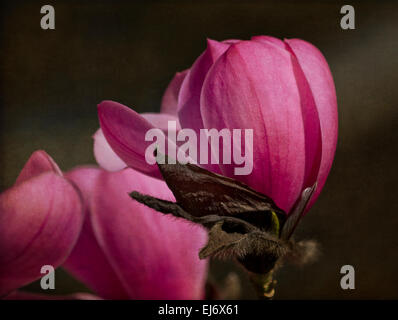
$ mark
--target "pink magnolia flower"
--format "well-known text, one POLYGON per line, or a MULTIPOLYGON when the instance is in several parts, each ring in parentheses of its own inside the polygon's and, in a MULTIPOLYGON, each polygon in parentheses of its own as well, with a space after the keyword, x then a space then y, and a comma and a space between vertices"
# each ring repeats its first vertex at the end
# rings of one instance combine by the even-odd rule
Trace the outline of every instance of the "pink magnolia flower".
POLYGON ((86 218, 80 238, 64 267, 101 297, 107 299, 204 299, 204 288, 207 272, 207 262, 198 258, 197 251, 206 243, 206 232, 200 227, 162 214, 132 200, 128 193, 135 190, 160 197, 166 200, 175 200, 164 182, 147 176, 132 169, 127 169, 113 173, 98 168, 82 167, 68 172, 67 177, 73 181, 82 191, 86 204, 86 218))
POLYGON ((14 186, 0 195, 0 298, 16 300, 61 299, 199 299, 204 297, 204 288, 207 272, 207 262, 198 258, 197 251, 206 243, 206 232, 200 227, 162 215, 132 200, 128 194, 133 189, 174 201, 172 194, 164 182, 144 175, 130 168, 113 174, 95 167, 81 167, 68 172, 65 179, 55 162, 44 151, 37 151, 31 157, 21 172, 14 186), (28 293, 17 289, 43 276, 40 272, 42 265, 51 265, 56 269, 60 264, 100 296, 82 293, 64 296, 28 293))
POLYGON ((139 114, 120 104, 110 101, 105 101, 98 105, 99 120, 104 137, 100 131, 96 134, 95 155, 101 166, 108 167, 107 153, 111 148, 121 160, 119 167, 110 169, 117 170, 126 165, 154 177, 160 177, 157 167, 146 162, 144 157, 145 151, 150 143, 144 140, 146 131, 152 128, 165 129, 168 120, 173 119, 178 120, 181 128, 190 128, 198 132, 201 128, 232 129, 253 129, 253 169, 250 175, 234 176, 231 165, 206 165, 207 169, 242 181, 251 187, 271 197, 279 207, 289 213, 291 209, 303 190, 317 182, 318 186, 307 208, 313 204, 324 186, 333 161, 337 139, 337 106, 334 84, 327 62, 319 50, 309 43, 299 39, 281 40, 267 36, 255 36, 250 41, 230 40, 219 42, 209 39, 207 48, 198 58, 189 70, 175 76, 165 93, 160 114, 139 114))
POLYGON ((83 205, 79 194, 75 187, 66 179, 54 161, 43 151, 35 151, 22 170, 14 185, 0 195, 0 298, 13 291, 43 276, 40 272, 43 265, 50 265, 56 268, 63 263, 71 251, 78 238, 83 222, 83 205))

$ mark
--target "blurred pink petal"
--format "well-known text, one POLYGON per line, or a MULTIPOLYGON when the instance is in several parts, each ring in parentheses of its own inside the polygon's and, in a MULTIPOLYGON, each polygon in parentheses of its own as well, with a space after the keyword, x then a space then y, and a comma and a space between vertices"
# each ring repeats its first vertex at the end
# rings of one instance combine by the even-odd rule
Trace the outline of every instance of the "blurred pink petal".
POLYGON ((152 195, 165 199, 171 199, 172 195, 164 182, 144 175, 131 169, 127 169, 116 173, 110 173, 102 171, 97 180, 97 185, 91 200, 91 212, 94 233, 110 264, 126 289, 130 298, 137 299, 203 299, 206 274, 206 261, 199 260, 198 251, 204 244, 206 240, 206 232, 199 227, 169 216, 166 216, 132 200, 127 194, 133 190, 152 195))
MULTIPOLYGON (((68 181, 59 175, 52 172, 47 172, 26 180, 3 192, 0 196, 0 296, 29 283, 41 277, 40 269, 44 265, 51 265, 55 268, 62 264, 72 249, 80 232, 83 220, 83 213, 80 195, 68 181)), ((31 166, 31 161, 27 164, 31 166)))
POLYGON ((101 129, 98 129, 94 135, 94 155, 97 162, 101 167, 108 171, 118 171, 128 166, 125 162, 119 158, 109 145, 105 138, 101 129))
POLYGON ((185 70, 181 72, 177 72, 172 80, 169 84, 162 98, 161 107, 161 113, 171 114, 176 116, 177 115, 178 103, 178 98, 181 86, 181 85, 189 70, 185 70))
POLYGON ((101 298, 95 295, 87 293, 77 293, 66 295, 43 294, 34 293, 23 291, 18 290, 13 292, 5 297, 4 296, 4 300, 102 300, 101 298))
POLYGON ((16 180, 16 185, 30 178, 38 175, 44 172, 51 171, 58 174, 62 176, 62 172, 54 161, 46 152, 42 150, 38 150, 33 153, 24 166, 16 180))
MULTIPOLYGON (((99 168, 87 167, 81 167, 68 172, 67 177, 73 181, 78 186, 82 193, 86 204, 86 213, 83 228, 79 238, 72 252, 64 264, 63 267, 67 270, 74 276, 103 298, 108 299, 127 299, 128 295, 116 273, 109 263, 92 230, 90 208, 90 201, 92 193, 96 185, 98 177, 101 171, 99 168)), ((109 214, 113 214, 117 207, 109 214)))

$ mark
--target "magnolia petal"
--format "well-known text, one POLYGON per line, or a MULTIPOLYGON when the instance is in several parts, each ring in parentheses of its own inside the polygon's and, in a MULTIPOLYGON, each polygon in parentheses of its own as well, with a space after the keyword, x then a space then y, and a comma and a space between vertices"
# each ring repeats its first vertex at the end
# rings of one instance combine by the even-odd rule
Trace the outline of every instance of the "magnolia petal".
POLYGON ((285 43, 281 40, 277 38, 269 36, 261 35, 259 36, 255 36, 251 37, 251 40, 256 41, 262 43, 270 43, 275 45, 282 49, 285 49, 286 47, 285 43))
POLYGON ((97 162, 102 168, 108 171, 118 171, 123 169, 127 167, 126 163, 117 156, 117 155, 109 145, 103 134, 102 130, 98 129, 93 137, 94 141, 94 155, 97 162))
MULTIPOLYGON (((306 160, 305 175, 302 187, 302 190, 314 185, 317 181, 320 168, 322 153, 322 142, 320 122, 318 110, 311 90, 309 84, 297 59, 297 58, 292 51, 292 61, 294 73, 300 94, 302 115, 304 127, 305 141, 305 154, 306 160)), ((291 49, 287 46, 289 51, 291 49)))
POLYGON ((33 153, 28 160, 21 171, 17 179, 15 184, 18 184, 33 177, 45 172, 50 171, 62 176, 62 172, 58 166, 50 156, 46 152, 42 150, 38 150, 33 153))
MULTIPOLYGON (((209 39, 207 41, 207 49, 200 55, 191 68, 184 80, 181 87, 178 103, 178 115, 182 128, 188 128, 193 129, 198 137, 200 137, 200 129, 204 128, 202 116, 200 108, 200 96, 205 78, 209 70, 216 60, 229 48, 230 44, 209 39)), ((221 173, 220 167, 216 164, 211 164, 210 158, 211 156, 209 151, 208 164, 200 164, 206 169, 216 173, 221 173)), ((198 138, 197 145, 197 150, 200 150, 200 142, 198 138)))
POLYGON ((4 300, 102 300, 101 298, 95 295, 88 293, 83 292, 66 295, 39 294, 25 291, 17 290, 8 295, 4 297, 4 300))
POLYGON ((181 85, 187 74, 189 70, 190 69, 188 69, 181 72, 177 72, 174 77, 169 84, 162 98, 161 107, 161 113, 172 114, 170 115, 177 115, 178 103, 178 96, 180 91, 181 85))
POLYGON ((139 114, 127 107, 116 102, 110 101, 104 101, 98 105, 98 115, 102 131, 107 141, 115 153, 129 166, 146 174, 160 178, 160 173, 156 165, 157 164, 149 165, 145 159, 145 153, 146 149, 152 142, 145 141, 145 135, 148 130, 156 128, 152 124, 139 114))
POLYGON ((25 181, 0 194, 0 296, 12 291, 43 276, 40 272, 43 265, 50 265, 55 268, 62 264, 72 249, 77 239, 82 226, 83 214, 81 199, 77 191, 67 180, 51 171, 25 181))
MULTIPOLYGON (((127 167, 126 163, 116 154, 110 146, 103 133, 101 128, 93 135, 94 141, 94 155, 98 164, 104 169, 112 172, 121 170, 127 167)), ((164 132, 166 136, 168 132, 168 122, 170 121, 175 122, 176 126, 176 131, 171 127, 170 132, 176 133, 181 129, 178 118, 172 115, 155 113, 144 113, 139 115, 150 123, 154 128, 158 128, 164 132)))
POLYGON ((86 207, 86 214, 81 234, 73 250, 63 265, 63 267, 71 273, 75 277, 87 285, 91 289, 105 299, 128 299, 127 293, 115 272, 109 263, 93 232, 91 223, 90 202, 91 196, 97 182, 98 177, 101 171, 99 168, 91 167, 79 167, 68 172, 66 176, 76 184, 82 192, 86 207))
POLYGON ((169 130, 168 123, 171 122, 175 122, 176 126, 176 130, 170 130, 170 132, 173 132, 178 133, 178 132, 181 128, 179 121, 179 119, 174 115, 165 114, 153 113, 142 113, 141 116, 153 125, 153 127, 161 129, 167 136, 168 128, 169 130))
POLYGON ((189 72, 182 83, 178 100, 178 114, 182 128, 191 128, 198 134, 200 129, 204 128, 200 108, 200 96, 203 84, 208 71, 217 59, 229 48, 229 44, 219 42, 214 40, 208 39, 207 42, 207 48, 199 57, 192 66, 189 72))
POLYGON ((107 141, 113 150, 128 166, 136 168, 141 171, 151 174, 152 173, 156 174, 157 169, 156 166, 148 165, 144 156, 146 147, 145 138, 145 134, 148 130, 153 128, 152 124, 147 121, 140 115, 128 107, 112 101, 104 101, 98 105, 98 115, 102 131, 107 141))
POLYGON ((228 44, 232 45, 230 44, 234 44, 243 41, 239 39, 226 39, 228 40, 223 40, 222 43, 228 44))
POLYGON ((302 115, 305 133, 305 156, 306 160, 305 177, 303 181, 302 190, 314 184, 317 180, 317 176, 319 171, 322 152, 322 142, 320 128, 320 124, 318 112, 312 93, 307 80, 294 53, 288 45, 288 44, 277 38, 269 36, 255 36, 250 39, 258 42, 267 43, 275 45, 282 49, 286 50, 292 54, 291 58, 292 60, 293 70, 300 94, 302 115))
POLYGON ((251 174, 244 176, 234 176, 233 165, 220 165, 223 174, 242 181, 258 191, 267 195, 273 199, 279 207, 288 213, 301 192, 305 170, 305 143, 304 128, 300 100, 300 93, 297 86, 291 56, 288 51, 266 42, 243 41, 231 46, 229 50, 219 58, 210 71, 203 86, 201 101, 201 110, 205 127, 221 129, 225 128, 234 129, 253 129, 253 170, 251 174))
POLYGON ((206 242, 206 232, 198 226, 192 225, 187 222, 163 215, 131 199, 128 193, 134 190, 166 199, 171 199, 172 195, 164 182, 151 178, 131 169, 127 169, 117 173, 102 172, 99 177, 97 188, 94 192, 92 202, 92 218, 94 232, 110 263, 126 287, 130 297, 134 299, 198 299, 203 298, 206 273, 206 261, 199 260, 198 255, 199 250, 206 242))
POLYGON ((295 55, 308 82, 318 112, 320 123, 322 142, 322 151, 319 171, 316 178, 318 185, 316 190, 307 208, 307 212, 319 195, 325 183, 333 162, 337 141, 338 125, 337 102, 335 89, 333 79, 328 64, 320 51, 310 43, 299 39, 284 40, 295 55))

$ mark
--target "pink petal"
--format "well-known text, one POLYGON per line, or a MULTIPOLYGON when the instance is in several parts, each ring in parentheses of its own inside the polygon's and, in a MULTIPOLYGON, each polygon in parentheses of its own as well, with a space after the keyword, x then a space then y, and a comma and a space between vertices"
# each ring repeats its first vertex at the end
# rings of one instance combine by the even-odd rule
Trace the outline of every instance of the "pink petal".
POLYGON ((301 101, 301 106, 304 124, 305 134, 305 150, 306 161, 305 176, 302 187, 302 190, 313 185, 317 180, 317 176, 319 171, 322 152, 322 144, 318 111, 310 88, 307 80, 294 53, 286 43, 279 39, 269 36, 255 36, 251 38, 254 41, 273 44, 292 53, 292 59, 293 69, 300 95, 301 101))
POLYGON ((199 227, 182 220, 166 216, 132 200, 127 193, 134 190, 166 199, 172 199, 172 195, 164 182, 144 175, 131 169, 127 169, 117 173, 102 172, 92 199, 93 227, 95 234, 109 261, 127 289, 130 298, 137 299, 198 299, 203 298, 206 273, 206 261, 199 260, 198 251, 206 240, 206 232, 199 227))
POLYGON ((62 172, 54 161, 46 152, 42 150, 38 150, 33 153, 21 171, 16 181, 16 185, 24 181, 47 171, 51 171, 62 176, 62 172))
MULTIPOLYGON (((277 205, 288 212, 300 194, 304 178, 305 168, 305 138, 300 96, 295 77, 291 54, 287 51, 267 42, 261 43, 254 41, 243 41, 231 46, 229 50, 222 56, 218 60, 211 69, 203 86, 201 104, 201 110, 205 127, 210 128, 249 129, 253 129, 253 157, 254 162, 252 174, 245 176, 234 176, 257 190, 273 198, 277 205)), ((224 165, 220 167, 225 175, 233 177, 232 166, 224 165)))
POLYGON ((97 296, 93 295, 89 293, 76 293, 68 295, 59 295, 45 294, 41 294, 23 291, 17 290, 19 291, 15 291, 8 295, 4 297, 4 300, 101 300, 101 298, 97 296))
POLYGON ((176 131, 173 131, 177 133, 181 128, 178 118, 174 115, 165 114, 159 113, 142 113, 141 116, 153 125, 153 127, 158 128, 163 131, 166 135, 167 134, 168 128, 168 122, 171 121, 175 121, 176 123, 176 131))
MULTIPOLYGON (((200 129, 204 128, 200 107, 200 96, 204 80, 209 70, 216 60, 229 48, 230 44, 207 39, 207 48, 194 63, 184 80, 181 87, 178 103, 178 115, 182 128, 189 128, 194 130, 199 138, 200 136, 200 129)), ((210 151, 209 154, 208 165, 202 164, 202 166, 207 169, 217 173, 221 173, 220 166, 210 163, 210 151)), ((200 144, 198 138, 197 150, 200 150, 200 144)))
POLYGON ((306 160, 305 175, 302 187, 303 190, 315 184, 317 180, 322 154, 322 143, 319 113, 311 90, 308 81, 303 72, 293 52, 292 54, 292 61, 297 84, 300 93, 301 103, 301 107, 305 133, 305 154, 306 160))
POLYGON ((152 124, 143 117, 131 109, 116 102, 110 101, 104 101, 98 105, 98 115, 102 131, 106 139, 113 150, 127 165, 146 174, 157 177, 161 176, 156 164, 152 165, 148 164, 145 158, 145 153, 146 149, 152 142, 145 141, 145 135, 148 130, 155 128, 152 124))
POLYGON ((81 167, 68 172, 67 177, 73 181, 78 186, 82 193, 86 204, 86 215, 82 231, 78 240, 71 254, 63 265, 65 269, 95 292, 105 299, 127 299, 128 296, 120 280, 109 263, 93 232, 91 223, 90 202, 91 196, 97 182, 101 170, 97 168, 81 167))
POLYGON ((94 135, 94 155, 97 162, 101 167, 108 171, 118 171, 123 169, 127 167, 126 163, 118 157, 111 147, 109 145, 103 134, 102 130, 98 129, 94 135))
POLYGON ((67 180, 51 172, 47 172, 25 181, 0 194, 0 296, 29 283, 41 277, 40 269, 44 265, 52 265, 55 269, 66 259, 77 239, 83 222, 83 213, 80 195, 76 190, 67 180))
POLYGON ((259 35, 261 36, 255 36, 251 37, 251 40, 262 43, 270 43, 275 45, 282 49, 285 49, 286 47, 285 43, 281 40, 277 38, 269 36, 259 35))
POLYGON ((210 68, 219 57, 228 49, 229 45, 225 43, 221 43, 214 40, 207 39, 207 48, 194 63, 184 80, 181 86, 178 103, 178 107, 179 111, 178 114, 182 128, 190 128, 195 130, 198 135, 199 129, 203 128, 203 123, 200 108, 200 96, 204 80, 210 68))
POLYGON ((176 116, 177 114, 178 102, 178 96, 180 91, 181 85, 189 70, 190 69, 188 69, 181 72, 177 72, 172 80, 169 84, 162 98, 161 109, 161 113, 171 114, 176 116))
POLYGON ((284 40, 297 58, 301 68, 308 82, 315 104, 317 108, 320 122, 322 141, 322 151, 319 172, 317 176, 318 185, 314 195, 306 209, 308 210, 316 200, 325 183, 333 161, 336 148, 338 127, 337 102, 333 79, 328 65, 321 52, 315 47, 309 43, 299 39, 284 40))
POLYGON ((232 45, 230 44, 234 44, 243 41, 239 39, 226 39, 228 40, 223 40, 222 43, 228 44, 232 45))

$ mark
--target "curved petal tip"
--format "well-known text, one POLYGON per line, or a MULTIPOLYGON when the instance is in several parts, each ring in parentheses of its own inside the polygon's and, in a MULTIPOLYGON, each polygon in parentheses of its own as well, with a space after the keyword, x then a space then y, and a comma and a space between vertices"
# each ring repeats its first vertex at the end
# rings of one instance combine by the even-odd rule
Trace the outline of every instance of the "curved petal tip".
POLYGON ((45 151, 41 150, 36 150, 30 157, 24 166, 16 180, 16 185, 31 178, 37 176, 42 173, 50 171, 62 176, 62 172, 58 166, 55 162, 45 151))

